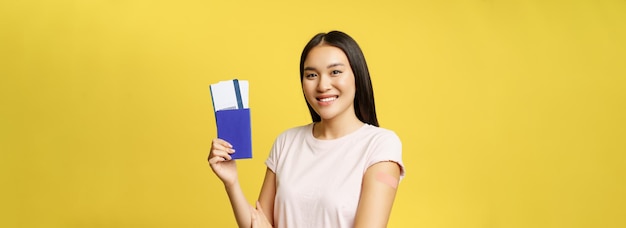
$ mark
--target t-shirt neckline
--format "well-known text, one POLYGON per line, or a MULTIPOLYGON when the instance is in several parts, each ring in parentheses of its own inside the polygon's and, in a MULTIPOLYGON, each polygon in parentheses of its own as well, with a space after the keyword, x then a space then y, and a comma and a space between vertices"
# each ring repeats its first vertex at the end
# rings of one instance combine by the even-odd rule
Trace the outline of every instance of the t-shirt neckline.
POLYGON ((332 139, 319 139, 314 137, 313 133, 313 129, 315 122, 308 124, 306 131, 306 135, 307 141, 316 145, 326 145, 328 144, 333 145, 340 142, 344 141, 349 140, 359 133, 359 132, 364 130, 365 129, 370 125, 366 123, 365 123, 360 127, 354 131, 347 134, 338 138, 332 139))

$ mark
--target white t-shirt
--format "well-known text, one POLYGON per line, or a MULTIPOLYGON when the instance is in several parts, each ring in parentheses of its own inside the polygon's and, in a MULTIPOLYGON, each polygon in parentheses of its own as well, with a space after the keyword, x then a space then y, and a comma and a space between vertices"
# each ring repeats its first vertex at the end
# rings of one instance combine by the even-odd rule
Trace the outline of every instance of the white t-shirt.
POLYGON ((266 166, 276 174, 276 195, 274 203, 274 219, 275 227, 279 228, 310 227, 314 228, 329 227, 353 227, 356 212, 361 190, 362 178, 368 167, 376 163, 384 161, 392 161, 398 163, 401 168, 401 179, 404 175, 404 167, 402 163, 402 145, 397 135, 392 131, 366 124, 354 132, 337 139, 327 140, 315 139, 312 133, 313 123, 306 125, 289 129, 278 136, 266 161, 266 166))

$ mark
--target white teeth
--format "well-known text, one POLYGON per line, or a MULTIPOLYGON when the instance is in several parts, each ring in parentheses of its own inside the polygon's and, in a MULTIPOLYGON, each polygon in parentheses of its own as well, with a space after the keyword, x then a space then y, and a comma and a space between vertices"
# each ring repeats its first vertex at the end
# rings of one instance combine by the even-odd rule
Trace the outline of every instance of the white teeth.
POLYGON ((328 102, 333 101, 337 99, 337 97, 330 97, 326 98, 320 99, 321 102, 328 102))

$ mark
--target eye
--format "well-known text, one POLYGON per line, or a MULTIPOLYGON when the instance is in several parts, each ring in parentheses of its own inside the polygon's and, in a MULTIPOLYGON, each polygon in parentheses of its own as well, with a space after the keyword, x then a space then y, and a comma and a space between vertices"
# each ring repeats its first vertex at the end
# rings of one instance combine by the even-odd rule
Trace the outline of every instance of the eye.
POLYGON ((310 74, 305 75, 305 79, 306 78, 310 79, 315 77, 318 75, 314 73, 310 73, 310 74))
POLYGON ((342 73, 342 72, 338 70, 334 70, 330 73, 333 75, 337 75, 342 73))

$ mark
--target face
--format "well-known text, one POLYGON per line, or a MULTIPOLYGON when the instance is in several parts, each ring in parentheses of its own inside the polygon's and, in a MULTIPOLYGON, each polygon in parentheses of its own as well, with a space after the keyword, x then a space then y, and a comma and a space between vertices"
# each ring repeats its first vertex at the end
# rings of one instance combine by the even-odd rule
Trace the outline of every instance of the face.
POLYGON ((306 58, 304 64, 304 73, 302 81, 303 91, 307 101, 310 105, 323 120, 330 120, 338 118, 351 117, 357 118, 354 111, 354 100, 356 88, 354 75, 346 55, 342 50, 336 47, 327 45, 321 45, 311 49, 306 58))

